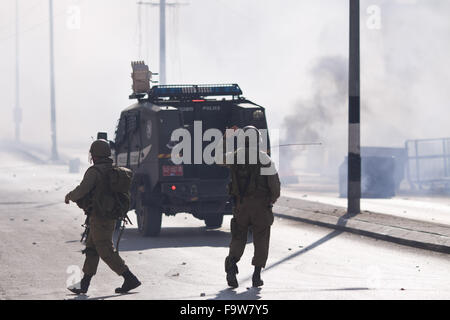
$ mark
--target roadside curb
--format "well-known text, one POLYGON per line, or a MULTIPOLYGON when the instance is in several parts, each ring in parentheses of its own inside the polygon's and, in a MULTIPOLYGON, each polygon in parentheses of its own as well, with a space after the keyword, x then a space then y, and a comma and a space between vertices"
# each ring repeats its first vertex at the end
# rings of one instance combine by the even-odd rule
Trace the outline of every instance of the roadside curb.
POLYGON ((274 213, 276 217, 290 219, 306 223, 356 234, 408 246, 443 253, 450 254, 450 226, 434 223, 397 217, 390 215, 365 211, 357 215, 348 215, 345 208, 295 198, 281 197, 274 206, 274 213))

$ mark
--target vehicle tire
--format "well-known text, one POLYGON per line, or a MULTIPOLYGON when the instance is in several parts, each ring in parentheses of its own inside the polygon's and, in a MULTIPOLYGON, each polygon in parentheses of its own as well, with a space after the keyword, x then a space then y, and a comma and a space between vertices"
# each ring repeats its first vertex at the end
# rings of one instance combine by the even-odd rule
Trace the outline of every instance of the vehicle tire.
POLYGON ((223 222, 223 214, 221 213, 211 213, 206 215, 204 220, 205 220, 206 227, 209 229, 216 229, 221 227, 223 222))
POLYGON ((147 237, 155 237, 159 235, 161 230, 162 218, 162 214, 161 210, 157 207, 153 206, 142 206, 136 211, 137 215, 137 219, 139 232, 142 236, 147 237))

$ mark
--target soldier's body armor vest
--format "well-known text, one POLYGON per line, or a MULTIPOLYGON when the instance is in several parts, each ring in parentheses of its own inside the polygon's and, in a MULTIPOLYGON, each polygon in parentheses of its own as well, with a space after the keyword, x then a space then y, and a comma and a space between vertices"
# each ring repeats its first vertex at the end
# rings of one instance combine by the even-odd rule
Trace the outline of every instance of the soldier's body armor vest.
POLYGON ((231 167, 232 181, 230 187, 230 194, 240 200, 246 197, 258 197, 265 198, 269 196, 270 192, 268 185, 267 176, 261 175, 261 165, 255 164, 249 165, 235 165, 231 167))

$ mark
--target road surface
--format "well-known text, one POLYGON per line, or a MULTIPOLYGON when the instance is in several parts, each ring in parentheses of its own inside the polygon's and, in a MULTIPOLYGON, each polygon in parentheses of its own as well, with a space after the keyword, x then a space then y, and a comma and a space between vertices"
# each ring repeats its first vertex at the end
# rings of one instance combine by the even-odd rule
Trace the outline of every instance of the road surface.
POLYGON ((132 294, 121 296, 114 294, 114 289, 122 284, 122 279, 110 271, 101 261, 98 273, 93 279, 88 295, 84 297, 76 297, 66 290, 66 286, 79 276, 84 257, 79 253, 83 247, 79 241, 84 219, 83 213, 72 203, 69 207, 63 203, 64 195, 80 181, 82 174, 69 174, 67 166, 34 164, 11 159, 0 164, 0 299, 286 299, 450 299, 450 256, 407 247, 300 223, 287 219, 276 218, 273 227, 268 265, 262 275, 266 285, 260 289, 250 289, 252 269, 250 264, 253 250, 251 241, 239 265, 240 288, 234 290, 227 288, 223 264, 230 238, 229 227, 230 216, 225 217, 222 229, 206 231, 203 222, 187 214, 180 214, 174 217, 164 217, 161 236, 157 238, 142 238, 134 225, 126 229, 121 242, 121 254, 131 269, 141 280, 143 285, 132 294))

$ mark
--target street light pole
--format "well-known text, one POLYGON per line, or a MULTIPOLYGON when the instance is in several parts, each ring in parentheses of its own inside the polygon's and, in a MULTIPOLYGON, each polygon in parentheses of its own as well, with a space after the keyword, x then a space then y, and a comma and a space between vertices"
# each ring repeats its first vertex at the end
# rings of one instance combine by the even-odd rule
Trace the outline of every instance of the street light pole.
POLYGON ((166 1, 164 0, 160 0, 160 61, 159 80, 159 84, 161 85, 165 85, 166 83, 166 1))
MULTIPOLYGON (((179 5, 175 3, 169 3, 171 4, 166 3, 166 0, 160 0, 159 3, 147 2, 137 2, 138 5, 142 5, 159 6, 160 14, 160 25, 159 30, 160 28, 159 41, 160 45, 159 52, 159 73, 158 71, 159 77, 159 84, 162 85, 166 84, 166 6, 170 5, 171 6, 179 5)), ((139 26, 142 23, 139 17, 139 26)), ((140 14, 140 12, 137 13, 140 14)))
POLYGON ((167 3, 166 0, 160 0, 159 3, 147 2, 137 2, 137 5, 142 5, 159 6, 160 12, 160 49, 160 60, 159 73, 158 71, 159 77, 159 84, 162 85, 166 84, 167 77, 166 74, 166 7, 174 7, 182 5, 186 5, 186 3, 167 3))
POLYGON ((49 35, 50 41, 50 92, 51 114, 51 133, 52 143, 51 160, 58 160, 59 158, 57 149, 56 128, 56 118, 55 95, 55 90, 54 67, 54 52, 53 15, 53 0, 49 0, 49 5, 50 31, 49 35))
POLYGON ((19 71, 20 73, 19 64, 19 0, 16 0, 16 21, 15 25, 16 31, 16 37, 15 41, 16 51, 16 79, 15 106, 14 110, 15 132, 15 138, 16 142, 20 142, 20 126, 22 119, 22 112, 20 106, 20 76, 19 71))
POLYGON ((349 47, 349 129, 348 152, 348 190, 347 194, 348 202, 348 213, 352 214, 356 214, 360 213, 361 183, 361 165, 360 142, 360 0, 350 0, 349 47))

